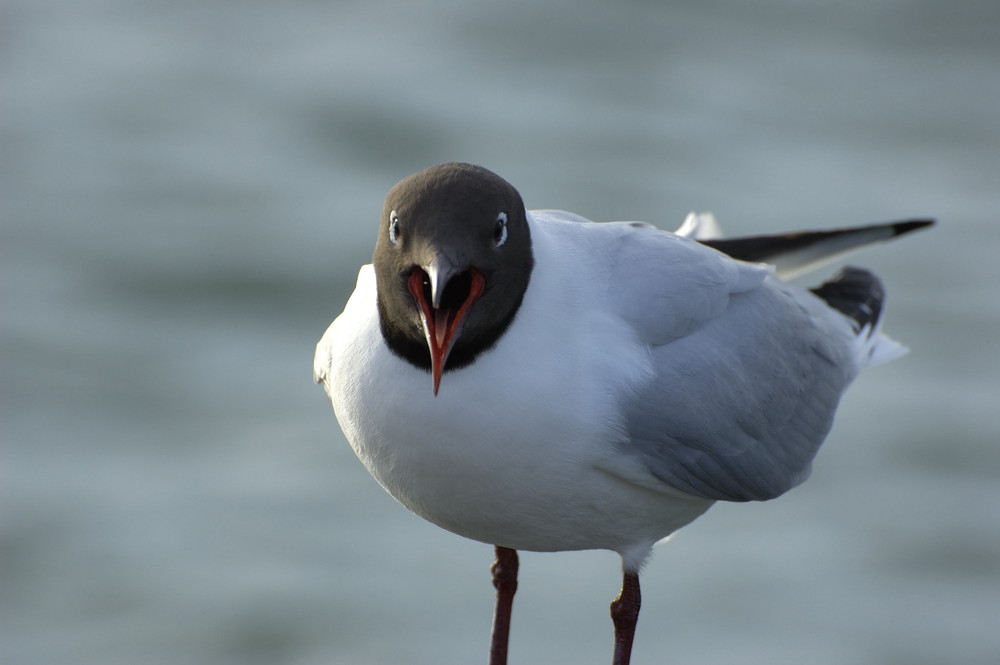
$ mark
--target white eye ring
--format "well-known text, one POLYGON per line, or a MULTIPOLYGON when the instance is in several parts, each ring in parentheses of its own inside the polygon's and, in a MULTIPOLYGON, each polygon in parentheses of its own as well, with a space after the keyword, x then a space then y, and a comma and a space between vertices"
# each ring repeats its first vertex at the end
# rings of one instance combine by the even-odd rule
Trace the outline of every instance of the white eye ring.
POLYGON ((400 222, 395 210, 390 212, 389 221, 389 240, 394 245, 398 243, 398 229, 400 222))
POLYGON ((496 247, 501 247, 506 241, 508 237, 507 222, 507 216, 505 212, 500 212, 496 219, 494 230, 494 239, 496 247))

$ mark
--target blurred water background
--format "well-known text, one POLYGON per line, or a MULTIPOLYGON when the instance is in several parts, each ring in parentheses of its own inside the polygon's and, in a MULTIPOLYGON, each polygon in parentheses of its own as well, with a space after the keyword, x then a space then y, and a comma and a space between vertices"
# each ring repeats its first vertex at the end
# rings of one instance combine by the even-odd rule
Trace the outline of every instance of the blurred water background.
MULTIPOLYGON (((888 330, 914 349, 906 359, 869 371, 851 390, 809 483, 766 504, 720 505, 657 550, 644 575, 644 603, 634 663, 920 664, 1000 662, 1000 299, 1000 223, 1000 2, 915 0, 642 2, 597 0, 434 1, 8 0, 0 10, 0 184, 2 188, 0 548, 0 663, 7 665, 484 663, 492 608, 491 548, 439 531, 391 501, 355 459, 310 371, 313 345, 347 299, 358 267, 369 259, 383 195, 394 182, 420 167, 455 159, 482 163, 518 186, 530 207, 563 207, 596 219, 643 219, 673 229, 690 209, 712 210, 733 235, 936 215, 939 227, 852 258, 880 273, 889 289, 888 330)), ((616 554, 524 554, 513 628, 511 663, 606 663, 611 657, 608 607, 620 581, 616 554)))

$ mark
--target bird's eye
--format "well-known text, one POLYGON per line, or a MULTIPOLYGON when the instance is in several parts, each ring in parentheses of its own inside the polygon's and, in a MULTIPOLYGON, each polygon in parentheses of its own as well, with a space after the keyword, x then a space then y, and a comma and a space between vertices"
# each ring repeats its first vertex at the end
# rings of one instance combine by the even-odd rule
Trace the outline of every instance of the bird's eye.
POLYGON ((507 225, 507 213, 501 212, 496 219, 493 232, 493 238, 496 246, 501 247, 506 241, 508 236, 507 225))
POLYGON ((394 245, 398 243, 399 226, 400 222, 395 210, 390 212, 389 221, 389 240, 394 245))

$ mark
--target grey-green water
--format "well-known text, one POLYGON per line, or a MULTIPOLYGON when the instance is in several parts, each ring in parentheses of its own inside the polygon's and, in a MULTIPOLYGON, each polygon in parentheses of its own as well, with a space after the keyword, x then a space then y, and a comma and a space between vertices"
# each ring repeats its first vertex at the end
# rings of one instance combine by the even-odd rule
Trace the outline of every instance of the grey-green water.
MULTIPOLYGON (((484 663, 492 600, 487 569, 493 552, 423 522, 392 502, 354 459, 320 390, 310 383, 312 346, 347 298, 358 266, 369 258, 382 195, 398 178, 430 164, 455 159, 482 163, 518 185, 530 207, 564 207, 596 219, 644 219, 672 229, 690 209, 712 209, 732 234, 840 225, 919 215, 939 216, 940 227, 852 259, 881 273, 890 294, 887 330, 913 348, 911 356, 863 375, 849 395, 810 481, 774 503, 719 506, 657 550, 643 577, 644 599, 634 663, 1000 663, 1000 299, 1000 223, 1000 5, 992 2, 612 2, 608 1, 418 2, 11 0, 0 11, 0 186, 2 190, 0 548, 0 662, 7 665, 484 663)), ((611 658, 609 603, 620 582, 616 555, 594 552, 524 556, 512 636, 512 663, 605 663, 611 658)))

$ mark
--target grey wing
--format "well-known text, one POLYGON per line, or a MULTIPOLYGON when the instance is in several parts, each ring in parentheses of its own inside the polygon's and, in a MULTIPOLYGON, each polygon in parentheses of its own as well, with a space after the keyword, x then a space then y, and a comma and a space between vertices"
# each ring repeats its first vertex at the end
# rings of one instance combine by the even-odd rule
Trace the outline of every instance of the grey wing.
POLYGON ((724 314, 732 296, 758 288, 771 273, 770 268, 734 260, 716 251, 710 251, 695 241, 637 222, 617 222, 594 225, 606 236, 602 256, 612 269, 610 280, 614 309, 631 326, 642 341, 655 347, 692 334, 704 325, 724 314))
POLYGON ((851 341, 856 335, 845 318, 829 309, 819 298, 769 277, 760 287, 730 296, 726 311, 689 335, 651 349, 656 376, 630 403, 626 410, 630 452, 638 455, 657 478, 671 486, 700 497, 734 501, 763 500, 776 497, 807 478, 812 460, 829 430, 839 398, 858 370, 851 341))

